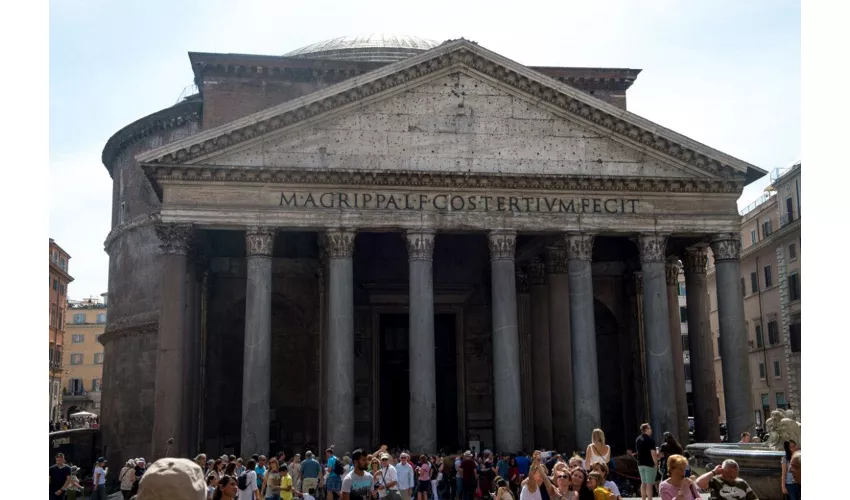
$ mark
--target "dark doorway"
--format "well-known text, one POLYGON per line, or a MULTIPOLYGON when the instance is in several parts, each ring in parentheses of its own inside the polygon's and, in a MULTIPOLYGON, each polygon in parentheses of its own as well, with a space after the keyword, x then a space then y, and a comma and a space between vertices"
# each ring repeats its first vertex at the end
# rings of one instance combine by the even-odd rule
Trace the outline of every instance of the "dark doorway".
MULTIPOLYGON (((379 319, 380 339, 380 427, 379 432, 381 444, 385 444, 391 447, 408 447, 410 434, 409 419, 409 319, 407 314, 382 314, 379 319)), ((456 331, 455 314, 436 314, 435 319, 435 351, 437 422, 437 440, 438 448, 456 449, 458 443, 459 426, 458 415, 457 388, 456 331)))
POLYGON ((382 314, 379 321, 380 335, 380 427, 379 432, 381 444, 385 444, 392 448, 409 446, 409 362, 408 345, 409 323, 408 314, 382 314))
POLYGON ((457 381, 456 318, 454 314, 436 314, 435 319, 435 353, 436 375, 437 427, 437 443, 438 449, 456 450, 459 446, 458 438, 459 434, 458 403, 457 399, 458 389, 457 381))

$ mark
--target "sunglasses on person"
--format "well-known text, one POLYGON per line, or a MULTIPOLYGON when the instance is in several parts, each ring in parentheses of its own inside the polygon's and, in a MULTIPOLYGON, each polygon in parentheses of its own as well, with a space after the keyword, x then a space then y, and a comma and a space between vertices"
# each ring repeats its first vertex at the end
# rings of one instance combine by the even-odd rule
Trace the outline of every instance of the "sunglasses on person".
POLYGON ((559 475, 558 474, 557 479, 568 479, 569 476, 567 475, 559 475))

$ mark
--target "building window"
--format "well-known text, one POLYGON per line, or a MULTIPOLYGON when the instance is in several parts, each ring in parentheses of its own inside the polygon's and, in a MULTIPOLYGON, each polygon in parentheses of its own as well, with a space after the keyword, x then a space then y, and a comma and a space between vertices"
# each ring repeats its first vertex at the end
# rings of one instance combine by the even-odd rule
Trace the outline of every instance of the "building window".
POLYGON ((774 361, 773 364, 774 378, 780 378, 781 376, 780 362, 778 361, 774 361))
POLYGON ((95 379, 92 379, 92 391, 95 392, 100 392, 102 388, 102 383, 101 379, 97 378, 93 378, 95 379))
POLYGON ((81 365, 83 362, 83 354, 81 353, 72 353, 70 357, 70 364, 73 365, 81 365))
POLYGON ((784 392, 778 392, 777 391, 776 396, 777 407, 783 409, 787 409, 787 403, 785 399, 784 392))
POLYGON ((765 287, 767 288, 771 286, 772 286, 772 270, 770 265, 766 265, 768 266, 764 266, 764 271, 765 287))
POLYGON ((63 256, 61 259, 60 257, 60 266, 63 270, 67 270, 66 267, 66 260, 63 256))
POLYGON ((756 427, 761 427, 762 423, 762 415, 760 410, 754 410, 754 412, 756 427))
POLYGON ((751 245, 755 245, 757 242, 758 241, 757 236, 757 232, 756 230, 752 230, 751 233, 751 245))
POLYGON ((791 301, 795 301, 800 300, 801 296, 800 282, 798 273, 792 273, 788 278, 789 293, 791 301))
POLYGON ((796 244, 792 243, 793 244, 790 244, 788 248, 789 254, 789 259, 793 261, 794 259, 795 261, 797 257, 796 250, 796 244))
POLYGON ((689 336, 687 335, 682 335, 681 338, 682 344, 682 348, 683 352, 689 352, 689 336))
POLYGON ((686 296, 686 286, 684 282, 679 282, 678 285, 678 295, 681 296, 686 296))
POLYGON ((76 344, 80 344, 85 342, 85 338, 84 334, 73 334, 72 337, 72 343, 76 344))
POLYGON ((764 346, 762 327, 761 322, 756 322, 755 326, 756 346, 759 348, 763 348, 764 346))
POLYGON ((746 291, 745 280, 742 276, 741 281, 742 296, 746 296, 746 291))
POLYGON ((101 324, 106 323, 106 314, 104 313, 98 313, 97 316, 96 320, 98 324, 101 324))
POLYGON ((126 213, 125 204, 126 203, 122 201, 120 205, 120 208, 118 214, 118 224, 120 224, 124 222, 126 213))
POLYGON ((74 378, 69 380, 69 389, 72 395, 79 395, 83 393, 84 389, 83 380, 79 378, 74 378))
POLYGON ((770 347, 779 343, 779 337, 778 324, 776 320, 768 320, 768 340, 770 347))
POLYGON ((680 323, 686 323, 687 321, 687 308, 683 306, 680 306, 680 323))
POLYGON ((73 320, 74 324, 83 324, 86 322, 85 319, 85 314, 83 313, 77 313, 73 315, 73 320))
POLYGON ((94 364, 102 364, 103 362, 103 353, 101 352, 94 354, 94 364))
POLYGON ((759 289, 757 272, 752 272, 750 278, 751 276, 751 293, 757 293, 759 289))
POLYGON ((769 394, 761 394, 761 403, 763 411, 765 415, 768 415, 770 411, 770 399, 769 394))
POLYGON ((772 220, 768 220, 763 223, 762 230, 763 235, 765 238, 769 236, 772 232, 772 220))
POLYGON ((52 365, 53 361, 54 350, 51 346, 49 349, 49 361, 52 365))
POLYGON ((790 328, 791 352, 801 352, 801 323, 797 322, 791 324, 789 330, 790 328))
POLYGON ((763 363, 759 363, 759 375, 760 379, 765 379, 766 377, 766 371, 765 364, 763 363))
POLYGON ((53 290, 58 290, 58 280, 54 279, 53 280, 52 286, 53 290))

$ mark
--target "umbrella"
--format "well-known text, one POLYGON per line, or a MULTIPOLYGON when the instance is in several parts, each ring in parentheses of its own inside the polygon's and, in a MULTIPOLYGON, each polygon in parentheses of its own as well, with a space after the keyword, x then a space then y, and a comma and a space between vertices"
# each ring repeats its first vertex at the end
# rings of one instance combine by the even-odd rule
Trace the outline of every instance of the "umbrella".
POLYGON ((70 415, 71 418, 86 418, 97 417, 97 415, 93 413, 84 411, 81 411, 70 415))

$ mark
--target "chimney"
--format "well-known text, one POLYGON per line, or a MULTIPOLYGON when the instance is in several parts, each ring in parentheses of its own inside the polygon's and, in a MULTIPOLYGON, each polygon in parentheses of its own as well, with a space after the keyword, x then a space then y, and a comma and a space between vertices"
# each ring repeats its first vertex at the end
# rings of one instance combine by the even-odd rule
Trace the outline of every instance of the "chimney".
POLYGON ((102 300, 102 302, 104 306, 108 306, 107 297, 108 297, 108 293, 103 293, 101 294, 102 300))

